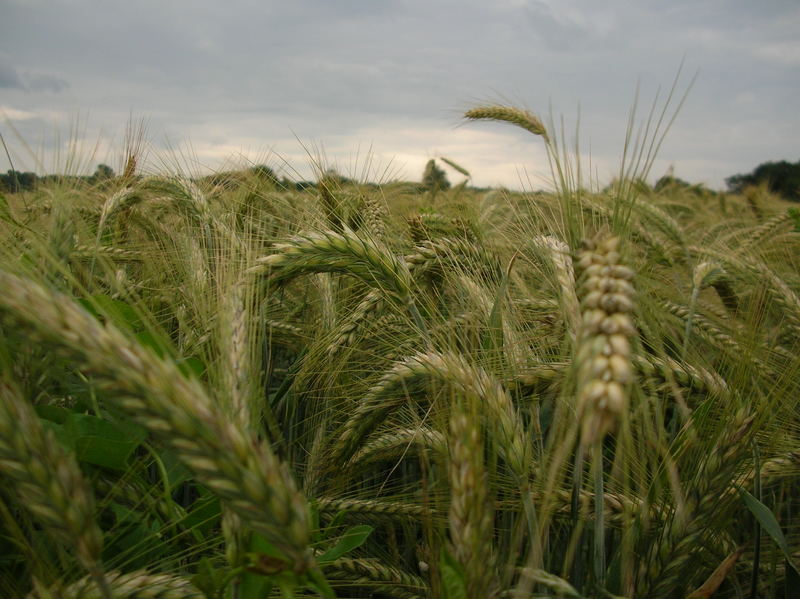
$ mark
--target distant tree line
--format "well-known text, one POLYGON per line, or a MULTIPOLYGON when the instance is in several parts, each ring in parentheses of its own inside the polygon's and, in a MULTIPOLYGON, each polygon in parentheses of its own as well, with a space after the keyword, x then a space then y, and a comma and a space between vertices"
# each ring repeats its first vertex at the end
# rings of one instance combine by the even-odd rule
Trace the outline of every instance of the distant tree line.
MULTIPOLYGON (((800 161, 793 163, 784 160, 777 162, 765 162, 756 167, 751 173, 734 175, 725 179, 729 192, 740 193, 749 186, 766 185, 771 192, 782 196, 788 200, 800 202, 800 161)), ((106 164, 99 164, 93 174, 89 176, 44 175, 40 177, 36 173, 9 170, 4 174, 0 173, 0 192, 10 192, 31 191, 40 183, 46 183, 58 180, 78 180, 91 184, 96 184, 116 177, 114 170, 106 164)), ((311 181, 294 181, 284 176, 279 178, 271 167, 264 165, 257 165, 247 170, 252 174, 274 186, 276 190, 293 190, 300 191, 316 188, 318 183, 311 181)), ((420 191, 434 192, 448 189, 450 184, 444 171, 436 165, 435 160, 430 160, 426 165, 419 188, 420 191)), ((715 193, 699 184, 691 184, 670 174, 661 178, 654 187, 657 192, 667 188, 679 188, 702 197, 715 193)), ((215 185, 235 184, 235 173, 216 173, 202 178, 215 185)), ((339 186, 354 182, 330 169, 324 175, 325 180, 329 182, 333 181, 339 186)))
POLYGON ((28 191, 34 189, 38 182, 39 178, 36 173, 30 172, 21 172, 13 170, 8 170, 6 174, 0 174, 0 191, 16 192, 23 191, 28 191))
POLYGON ((766 185, 771 192, 783 196, 786 200, 800 201, 800 161, 793 163, 784 160, 777 162, 766 162, 759 165, 750 173, 733 175, 725 180, 729 190, 735 193, 739 193, 749 186, 766 185))
POLYGON ((71 180, 81 180, 91 184, 114 178, 115 174, 113 169, 107 165, 103 164, 99 164, 94 174, 90 176, 77 176, 49 175, 39 176, 33 172, 23 172, 10 169, 4 174, 0 174, 0 191, 4 191, 12 193, 28 191, 34 190, 38 184, 56 181, 71 180))

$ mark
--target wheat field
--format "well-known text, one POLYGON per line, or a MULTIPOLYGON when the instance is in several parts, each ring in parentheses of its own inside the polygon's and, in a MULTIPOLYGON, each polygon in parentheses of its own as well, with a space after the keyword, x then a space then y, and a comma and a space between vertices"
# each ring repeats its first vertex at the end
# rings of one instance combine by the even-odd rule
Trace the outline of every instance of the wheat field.
MULTIPOLYGON (((322 173, 314 186, 287 189, 255 168, 203 177, 138 173, 132 158, 121 176, 93 183, 56 177, 31 192, 4 195, 0 204, 0 595, 33 599, 347 597, 463 599, 548 597, 625 598, 794 597, 800 587, 800 419, 800 218, 788 203, 760 188, 738 196, 673 184, 655 190, 643 179, 652 160, 645 142, 632 148, 617 180, 602 190, 583 185, 564 143, 532 113, 507 106, 481 106, 466 112, 466 119, 500 121, 525 129, 547 148, 554 179, 551 192, 480 190, 464 184, 445 190, 392 181, 379 186, 322 173)), ((466 178, 470 171, 445 158, 444 163, 466 178)))

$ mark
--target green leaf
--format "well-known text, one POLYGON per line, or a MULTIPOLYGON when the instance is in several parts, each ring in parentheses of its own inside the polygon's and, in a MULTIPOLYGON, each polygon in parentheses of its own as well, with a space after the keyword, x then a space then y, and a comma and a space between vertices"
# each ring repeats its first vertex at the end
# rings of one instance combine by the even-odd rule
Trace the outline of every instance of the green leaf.
POLYGON ((202 558, 199 563, 197 568, 197 572, 191 579, 192 584, 205 594, 208 598, 217 597, 226 577, 226 571, 220 568, 215 568, 209 558, 202 558))
POLYGON ((128 465, 128 458, 147 436, 146 430, 132 423, 122 421, 113 423, 94 416, 74 413, 67 416, 64 421, 62 430, 66 444, 74 449, 77 459, 84 462, 117 470, 126 470, 128 465))
POLYGON ((332 562, 347 553, 362 545, 373 531, 373 527, 366 525, 359 525, 351 528, 342 535, 334 547, 329 549, 318 558, 318 563, 322 564, 332 562))
POLYGON ((517 256, 516 252, 509 262, 497 292, 489 318, 488 323, 488 329, 482 344, 484 350, 489 351, 501 352, 504 346, 503 325, 503 302, 506 295, 510 278, 510 273, 517 256))
POLYGON ((206 366, 199 358, 193 357, 187 357, 176 360, 176 365, 184 376, 189 377, 194 377, 201 380, 206 371, 206 366))
POLYGON ((106 318, 116 325, 125 330, 142 330, 144 325, 136 309, 125 302, 110 297, 102 294, 97 294, 87 298, 81 298, 78 301, 83 307, 97 318, 102 320, 106 318))
POLYGON ((797 568, 786 559, 785 572, 786 581, 785 586, 785 599, 796 599, 800 598, 800 573, 797 572, 797 568))
POLYGON ((320 536, 319 534, 320 526, 320 513, 318 505, 316 502, 310 502, 309 508, 310 516, 310 529, 312 532, 312 542, 318 541, 320 536))
POLYGON ((209 493, 206 497, 202 497, 194 502, 188 515, 182 520, 181 525, 187 529, 198 531, 201 535, 206 535, 219 524, 221 516, 221 508, 219 498, 209 493))
POLYGON ((69 409, 60 406, 48 405, 39 405, 34 407, 38 416, 42 419, 56 423, 63 424, 68 416, 72 413, 69 409))
POLYGON ((440 558, 440 574, 441 578, 443 599, 467 599, 466 583, 464 574, 460 564, 443 548, 440 558))
POLYGON ((153 563, 157 562, 159 558, 170 550, 169 544, 164 542, 162 535, 163 524, 156 519, 148 520, 148 512, 130 509, 115 502, 109 506, 115 517, 116 522, 106 538, 103 552, 105 560, 119 559, 121 555, 125 555, 125 563, 135 569, 144 568, 153 563))
POLYGON ((272 581, 269 577, 245 571, 241 576, 238 591, 238 597, 241 599, 262 599, 269 596, 273 585, 272 581))
POLYGON ((165 357, 166 353, 165 349, 166 347, 163 341, 149 331, 143 331, 136 334, 135 337, 140 345, 149 349, 157 356, 162 359, 165 357))
POLYGON ((251 533, 249 545, 249 553, 259 554, 268 556, 279 559, 285 559, 285 555, 262 536, 256 533, 251 533))
POLYGON ((332 588, 322 573, 318 568, 313 568, 307 572, 308 578, 307 586, 313 590, 317 591, 321 595, 329 599, 335 599, 336 596, 332 588))
POLYGON ((41 424, 44 429, 52 432, 55 438, 64 448, 70 452, 74 452, 74 445, 71 438, 65 433, 63 425, 54 422, 50 420, 42 419, 41 424))
POLYGON ((747 491, 740 489, 739 492, 743 499, 745 504, 758 521, 762 527, 770 536, 785 555, 787 562, 796 573, 800 574, 797 566, 792 560, 791 553, 784 535, 777 520, 772 512, 768 507, 747 491))
POLYGON ((178 457, 177 452, 167 449, 159 451, 159 456, 165 468, 170 488, 174 489, 184 482, 192 478, 192 473, 183 463, 178 457))

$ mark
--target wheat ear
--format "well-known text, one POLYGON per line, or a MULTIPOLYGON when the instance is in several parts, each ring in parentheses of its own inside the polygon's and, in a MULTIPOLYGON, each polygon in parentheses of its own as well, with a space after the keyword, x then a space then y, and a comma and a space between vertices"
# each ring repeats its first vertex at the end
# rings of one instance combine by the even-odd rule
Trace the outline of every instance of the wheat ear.
POLYGON ((355 276, 374 288, 380 289, 396 298, 405 300, 409 296, 411 289, 410 275, 405 264, 385 248, 379 246, 372 240, 360 237, 348 230, 341 234, 328 232, 299 237, 288 242, 274 245, 274 254, 256 259, 256 265, 249 269, 250 274, 268 274, 273 282, 282 282, 301 274, 317 272, 341 272, 355 276))
POLYGON ((553 236, 539 236, 533 239, 536 246, 547 250, 553 265, 560 290, 562 307, 570 334, 574 337, 579 327, 580 315, 579 303, 576 293, 575 276, 569 248, 566 243, 553 236))
POLYGON ((79 360, 98 380, 108 392, 106 398, 170 447, 201 482, 227 502, 249 527, 263 535, 301 568, 306 567, 307 547, 310 536, 308 507, 286 466, 279 461, 267 445, 259 442, 236 425, 196 380, 185 377, 173 362, 161 359, 138 344, 130 341, 113 326, 101 324, 67 297, 14 275, 0 271, 0 314, 79 360))
MULTIPOLYGON (((138 571, 125 574, 117 572, 108 574, 108 581, 113 598, 138 599, 203 599, 207 596, 198 590, 189 580, 180 576, 165 574, 149 574, 143 571, 138 571)), ((35 590, 28 594, 27 599, 103 599, 104 595, 90 579, 83 579, 64 588, 60 585, 49 588, 37 584, 35 590)))
POLYGON ((361 464, 383 459, 396 459, 398 455, 406 452, 412 447, 416 447, 420 450, 430 449, 440 454, 444 453, 446 446, 446 439, 440 432, 424 427, 395 430, 370 439, 350 460, 351 464, 361 464))
POLYGON ((418 597, 417 593, 424 593, 428 590, 428 586, 422 578, 403 571, 398 568, 386 565, 375 559, 364 559, 340 558, 325 566, 325 574, 334 578, 339 578, 338 573, 345 574, 345 579, 368 586, 375 587, 377 591, 397 597, 418 597))
POLYGON ((628 388, 633 378, 631 359, 630 340, 636 333, 630 314, 633 309, 634 290, 631 281, 634 275, 633 271, 619 263, 618 238, 610 237, 599 242, 585 241, 578 258, 578 267, 582 274, 581 296, 582 318, 575 361, 578 374, 578 413, 581 424, 581 442, 585 445, 596 443, 614 428, 627 407, 628 388))
POLYGON ((546 142, 550 142, 546 129, 538 117, 528 111, 512 107, 500 105, 490 105, 473 108, 465 112, 464 117, 470 120, 483 120, 502 121, 510 123, 522 128, 536 135, 543 137, 546 142))
POLYGON ((101 590, 108 591, 102 572, 101 559, 103 535, 94 518, 95 506, 92 490, 83 478, 79 466, 71 455, 67 454, 51 433, 44 428, 32 407, 14 387, 0 379, 0 471, 13 485, 21 505, 59 541, 75 548, 78 560, 100 586, 101 590))
POLYGON ((418 519, 431 516, 433 511, 423 506, 401 502, 381 500, 355 499, 336 499, 323 497, 315 500, 321 513, 335 513, 344 512, 357 514, 361 516, 381 518, 388 518, 401 517, 418 519))
POLYGON ((637 596, 646 597, 670 596, 690 582, 685 579, 685 573, 693 558, 693 549, 702 545, 702 539, 708 527, 712 513, 722 509, 721 497, 733 495, 726 493, 740 461, 740 455, 748 446, 745 440, 751 429, 754 418, 740 411, 733 416, 731 429, 722 433, 715 445, 715 451, 710 452, 704 460, 699 473, 695 476, 693 488, 688 492, 683 510, 676 510, 659 543, 654 548, 654 555, 642 562, 645 575, 640 582, 637 596))
POLYGON ((127 186, 120 189, 110 196, 103 204, 100 215, 97 229, 98 241, 107 224, 109 223, 113 216, 122 210, 133 205, 142 199, 142 196, 132 187, 127 186))
POLYGON ((529 448, 520 419, 508 394, 499 382, 482 369, 469 363, 460 355, 443 352, 421 352, 394 364, 367 393, 345 425, 334 452, 337 460, 349 458, 358 448, 360 442, 373 425, 404 400, 407 390, 427 380, 431 380, 454 389, 464 396, 477 397, 496 433, 498 450, 520 480, 527 480, 529 448))
POLYGON ((761 224, 749 230, 746 237, 741 243, 742 247, 751 247, 758 244, 766 238, 774 233, 783 226, 791 223, 792 217, 789 211, 784 211, 770 218, 761 224))
POLYGON ((290 242, 275 245, 276 253, 256 260, 256 264, 247 271, 253 275, 268 274, 273 281, 282 282, 303 273, 318 272, 341 272, 357 277, 373 288, 378 289, 407 309, 420 333, 427 338, 427 328, 412 297, 412 281, 408 266, 386 248, 369 239, 360 237, 350 230, 340 234, 331 231, 297 238, 290 242))
POLYGON ((478 424, 457 406, 451 415, 450 424, 448 473, 450 481, 450 505, 448 518, 452 553, 463 569, 468 597, 488 597, 494 584, 492 547, 493 527, 493 511, 488 493, 484 460, 483 444, 478 424))

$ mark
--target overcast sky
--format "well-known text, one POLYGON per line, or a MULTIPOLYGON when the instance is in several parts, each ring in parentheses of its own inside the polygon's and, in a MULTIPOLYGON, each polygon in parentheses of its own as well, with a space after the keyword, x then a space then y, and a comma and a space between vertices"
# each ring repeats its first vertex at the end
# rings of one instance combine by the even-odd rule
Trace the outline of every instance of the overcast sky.
MULTIPOLYGON (((91 169, 100 161, 119 168, 128 117, 146 120, 150 168, 222 169, 232 164, 266 163, 290 175, 310 177, 308 152, 345 174, 384 180, 396 178, 419 180, 427 159, 444 156, 471 170, 475 184, 535 188, 549 171, 542 141, 504 123, 463 123, 462 111, 485 102, 509 102, 542 115, 565 119, 568 138, 573 138, 578 114, 584 169, 590 165, 602 183, 618 170, 628 117, 639 83, 639 113, 645 117, 658 89, 667 92, 682 61, 681 93, 696 72, 697 78, 660 151, 650 178, 657 179, 672 165, 676 176, 722 189, 725 176, 749 171, 764 160, 800 160, 800 3, 795 0, 604 0, 143 0, 0 0, 0 128, 18 170, 66 169, 69 156, 91 169), (68 149, 69 140, 79 141, 80 151, 68 149)), ((1 155, 0 170, 8 169, 8 159, 1 155)), ((449 170, 451 182, 461 178, 449 170)))

